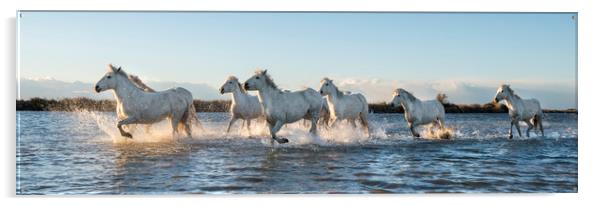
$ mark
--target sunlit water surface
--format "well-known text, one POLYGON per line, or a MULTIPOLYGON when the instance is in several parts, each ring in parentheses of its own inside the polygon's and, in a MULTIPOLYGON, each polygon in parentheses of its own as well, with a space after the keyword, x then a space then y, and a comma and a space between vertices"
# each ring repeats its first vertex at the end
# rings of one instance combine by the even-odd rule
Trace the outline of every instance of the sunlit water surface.
POLYGON ((530 137, 507 139, 509 123, 507 114, 447 114, 447 125, 453 129, 453 140, 413 139, 401 114, 371 114, 372 134, 369 138, 363 131, 344 124, 330 130, 321 129, 317 138, 308 135, 302 123, 287 125, 279 134, 290 139, 290 144, 272 145, 268 139, 262 123, 253 123, 252 131, 241 130, 240 123, 235 124, 230 134, 224 134, 229 117, 228 113, 198 113, 204 130, 196 129, 192 138, 180 137, 174 140, 166 121, 153 126, 148 131, 142 126, 133 127, 134 140, 127 140, 118 135, 114 113, 76 112, 17 112, 17 194, 178 194, 201 193, 221 194, 242 193, 360 193, 503 192, 577 192, 577 114, 546 114, 544 119, 545 137, 532 133, 530 137))

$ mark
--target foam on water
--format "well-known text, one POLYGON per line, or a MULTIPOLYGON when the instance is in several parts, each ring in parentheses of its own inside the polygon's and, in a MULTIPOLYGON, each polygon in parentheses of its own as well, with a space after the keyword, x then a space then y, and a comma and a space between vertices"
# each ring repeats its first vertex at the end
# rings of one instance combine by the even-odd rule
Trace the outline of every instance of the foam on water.
POLYGON ((424 136, 425 138, 434 139, 452 139, 457 135, 456 130, 450 127, 441 128, 433 126, 434 125, 427 125, 425 131, 424 129, 421 136, 424 136))
MULTIPOLYGON (((348 124, 340 124, 333 128, 328 128, 321 126, 318 129, 318 135, 311 135, 308 131, 310 128, 300 121, 295 123, 287 124, 278 132, 278 136, 289 139, 289 143, 284 145, 294 146, 299 145, 361 144, 361 143, 376 139, 384 139, 388 138, 384 127, 372 124, 371 134, 369 137, 361 127, 354 128, 348 124)), ((156 142, 173 141, 171 126, 167 120, 156 123, 149 126, 143 125, 134 125, 128 126, 125 130, 131 133, 134 138, 130 139, 122 137, 116 126, 117 120, 114 115, 104 112, 81 111, 77 113, 79 118, 86 119, 93 119, 98 127, 103 131, 112 142, 116 143, 139 142, 156 142)), ((272 142, 266 125, 262 122, 258 122, 254 120, 251 124, 250 131, 245 126, 241 127, 239 122, 232 127, 230 133, 226 134, 227 122, 201 122, 201 127, 193 126, 192 140, 227 139, 246 139, 253 138, 260 139, 262 144, 271 146, 272 142)), ((185 140, 189 139, 180 133, 177 140, 185 140)))
MULTIPOLYGON (((286 147, 292 147, 304 145, 317 145, 321 146, 334 145, 376 144, 398 140, 403 141, 414 140, 407 127, 403 127, 406 121, 391 123, 389 119, 371 123, 371 135, 367 135, 361 126, 354 127, 346 123, 339 124, 333 128, 327 128, 319 125, 317 135, 313 135, 308 132, 309 126, 302 121, 284 125, 277 136, 289 139, 289 144, 273 144, 265 123, 253 120, 249 132, 246 126, 242 127, 240 121, 233 125, 230 132, 226 134, 227 121, 201 121, 201 127, 193 126, 191 139, 180 133, 175 141, 187 141, 233 139, 256 139, 265 146, 286 147)), ((93 119, 98 127, 107 135, 109 141, 116 143, 147 142, 167 142, 174 141, 171 127, 167 120, 149 126, 136 124, 125 129, 133 134, 133 139, 123 138, 117 128, 117 120, 113 113, 101 112, 79 111, 78 117, 84 119, 93 119)), ((507 138, 508 128, 492 125, 490 129, 485 130, 475 129, 474 125, 467 125, 461 121, 449 124, 443 129, 431 126, 422 126, 418 128, 423 139, 480 139, 507 138)), ((556 131, 548 133, 546 137, 555 139, 576 136, 578 131, 567 131, 562 134, 556 131)), ((550 124, 544 121, 544 128, 550 127, 550 124)), ((531 138, 536 138, 540 136, 532 133, 531 138)))

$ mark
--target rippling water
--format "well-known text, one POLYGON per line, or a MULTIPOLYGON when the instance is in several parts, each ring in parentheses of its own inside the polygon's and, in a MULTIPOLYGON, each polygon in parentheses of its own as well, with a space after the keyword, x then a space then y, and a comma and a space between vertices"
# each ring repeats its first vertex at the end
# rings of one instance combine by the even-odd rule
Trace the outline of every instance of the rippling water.
POLYGON ((198 113, 203 125, 203 131, 196 127, 193 138, 181 137, 173 141, 166 123, 155 125, 147 132, 144 127, 136 127, 133 141, 120 137, 115 126, 115 116, 111 113, 67 112, 17 112, 17 194, 110 194, 263 193, 418 193, 441 192, 577 192, 577 114, 546 114, 544 119, 545 137, 535 135, 507 140, 509 123, 507 114, 447 114, 447 123, 454 131, 454 140, 413 139, 401 114, 371 114, 370 121, 374 127, 373 136, 367 137, 361 130, 345 126, 329 130, 321 130, 319 137, 310 137, 301 123, 286 126, 280 133, 291 140, 290 144, 272 146, 265 136, 261 124, 255 124, 252 131, 240 130, 237 124, 229 135, 223 134, 229 117, 227 113, 198 113))

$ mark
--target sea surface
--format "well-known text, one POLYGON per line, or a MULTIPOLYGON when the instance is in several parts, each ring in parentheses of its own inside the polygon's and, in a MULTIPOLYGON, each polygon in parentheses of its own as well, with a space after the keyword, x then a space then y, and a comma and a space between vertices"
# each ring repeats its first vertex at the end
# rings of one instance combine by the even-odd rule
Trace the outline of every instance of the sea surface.
POLYGON ((17 161, 16 194, 198 194, 363 193, 573 193, 578 191, 578 145, 577 114, 544 114, 545 137, 532 132, 530 137, 525 136, 526 125, 522 124, 523 136, 508 140, 509 119, 507 114, 447 114, 446 121, 453 139, 443 140, 428 135, 427 128, 423 128, 424 138, 412 138, 402 114, 373 114, 369 116, 372 128, 370 137, 362 129, 343 124, 331 129, 320 128, 318 136, 309 135, 303 122, 286 125, 279 134, 291 141, 287 144, 273 144, 267 137, 267 131, 262 122, 254 122, 250 131, 241 128, 239 121, 228 135, 225 131, 230 115, 226 113, 197 113, 203 128, 195 127, 193 137, 180 136, 173 139, 167 122, 161 122, 149 128, 140 125, 132 128, 134 139, 128 140, 118 135, 114 112, 17 112, 17 161))

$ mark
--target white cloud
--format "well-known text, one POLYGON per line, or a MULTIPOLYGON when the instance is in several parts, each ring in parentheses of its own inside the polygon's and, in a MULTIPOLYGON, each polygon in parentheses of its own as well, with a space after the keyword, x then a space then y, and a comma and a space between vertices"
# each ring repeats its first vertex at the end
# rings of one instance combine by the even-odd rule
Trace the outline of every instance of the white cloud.
MULTIPOLYGON (((341 90, 363 93, 370 102, 375 102, 390 101, 393 89, 398 88, 403 88, 411 92, 420 99, 434 99, 438 93, 443 93, 447 94, 450 102, 464 104, 469 104, 476 103, 481 104, 491 102, 499 84, 500 83, 489 83, 482 81, 456 81, 452 80, 438 81, 407 81, 375 79, 343 78, 339 80, 335 79, 335 82, 341 90)), ((554 108, 558 109, 571 108, 576 108, 576 91, 573 85, 569 83, 557 82, 539 82, 518 81, 514 82, 509 82, 514 89, 521 96, 525 98, 538 98, 544 108, 554 108)))

